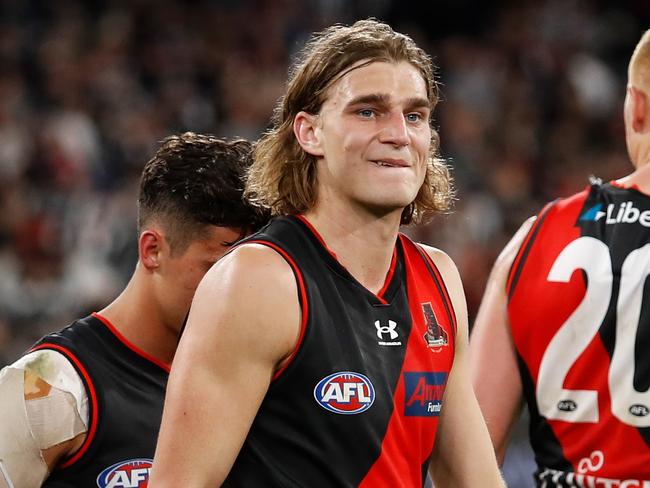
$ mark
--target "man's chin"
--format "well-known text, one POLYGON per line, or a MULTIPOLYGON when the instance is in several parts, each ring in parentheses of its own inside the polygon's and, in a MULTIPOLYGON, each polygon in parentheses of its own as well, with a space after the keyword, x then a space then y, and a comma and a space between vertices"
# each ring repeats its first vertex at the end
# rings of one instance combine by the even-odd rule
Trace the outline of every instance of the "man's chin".
POLYGON ((396 201, 376 203, 369 205, 370 210, 372 214, 376 217, 381 219, 388 218, 392 216, 401 216, 403 210, 414 200, 394 200, 396 201))

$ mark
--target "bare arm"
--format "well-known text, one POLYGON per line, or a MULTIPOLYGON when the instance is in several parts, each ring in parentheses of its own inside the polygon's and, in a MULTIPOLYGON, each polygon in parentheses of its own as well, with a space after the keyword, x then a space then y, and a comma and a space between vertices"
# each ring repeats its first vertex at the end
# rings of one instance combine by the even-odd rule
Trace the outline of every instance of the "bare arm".
POLYGON ((510 268, 525 237, 534 222, 534 217, 526 221, 500 254, 491 272, 475 323, 470 344, 470 372, 475 393, 486 421, 499 464, 503 463, 508 440, 512 428, 521 410, 522 398, 522 386, 519 374, 514 345, 510 331, 507 310, 506 281, 510 268))
POLYGON ((294 348, 299 336, 300 312, 296 283, 291 268, 274 250, 258 245, 245 245, 219 261, 206 275, 196 291, 187 325, 174 360, 168 387, 161 429, 149 486, 157 488, 182 486, 187 488, 219 486, 228 475, 269 386, 273 373, 294 348))
POLYGON ((462 284, 456 266, 446 254, 432 248, 426 249, 442 273, 456 313, 457 327, 454 363, 446 387, 436 441, 430 469, 436 487, 472 488, 477 487, 506 487, 499 472, 487 429, 471 386, 468 367, 467 352, 468 329, 467 310, 462 284))

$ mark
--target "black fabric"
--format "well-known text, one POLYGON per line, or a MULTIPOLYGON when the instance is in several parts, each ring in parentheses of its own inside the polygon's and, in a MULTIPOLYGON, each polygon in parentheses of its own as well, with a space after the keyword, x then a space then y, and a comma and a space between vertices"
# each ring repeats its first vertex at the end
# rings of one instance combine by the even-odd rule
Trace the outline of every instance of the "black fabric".
MULTIPOLYGON (((119 479, 134 481, 148 475, 148 468, 153 457, 162 414, 163 403, 168 374, 164 369, 149 361, 127 347, 96 317, 90 316, 75 322, 61 331, 44 337, 34 346, 55 349, 72 359, 71 355, 77 358, 86 370, 96 391, 98 405, 97 412, 91 409, 90 417, 97 416, 97 429, 86 452, 72 466, 54 470, 43 486, 61 488, 106 487, 98 478, 102 472, 114 465, 131 460, 144 460, 125 465, 115 473, 108 476, 108 481, 115 477, 114 486, 145 486, 141 483, 132 485, 115 481, 119 479), (65 351, 52 346, 61 346, 65 351)), ((90 385, 86 385, 90 408, 92 404, 90 385)))
MULTIPOLYGON (((613 271, 612 296, 608 310, 599 331, 603 343, 611 358, 616 342, 617 307, 619 296, 621 270, 624 262, 632 252, 648 244, 650 240, 650 218, 647 218, 650 211, 650 197, 634 189, 626 189, 607 184, 596 184, 592 187, 576 225, 580 227, 582 236, 593 237, 605 243, 609 248, 613 271), (584 218, 585 214, 598 206, 605 215, 597 220, 584 218)), ((650 345, 650 313, 648 296, 646 291, 647 276, 646 281, 638 285, 644 287, 643 298, 634 351, 630 351, 631 363, 634 368, 634 388, 638 391, 647 391, 650 386, 650 362, 647 352, 650 345)), ((637 428, 646 443, 650 448, 650 428, 637 428)))
POLYGON ((385 293, 386 304, 358 283, 323 246, 303 222, 296 218, 279 218, 250 240, 271 242, 285 250, 296 263, 304 279, 308 297, 309 317, 303 342, 294 360, 271 386, 224 487, 351 487, 359 484, 380 454, 381 444, 393 410, 393 393, 400 376, 407 341, 412 323, 406 291, 402 250, 398 243, 398 260, 394 275, 385 293), (371 378, 375 389, 375 400, 370 410, 354 415, 332 414, 315 400, 314 389, 320 380, 335 372, 357 372, 371 378), (376 320, 385 325, 391 319, 398 323, 402 347, 378 347, 376 320))

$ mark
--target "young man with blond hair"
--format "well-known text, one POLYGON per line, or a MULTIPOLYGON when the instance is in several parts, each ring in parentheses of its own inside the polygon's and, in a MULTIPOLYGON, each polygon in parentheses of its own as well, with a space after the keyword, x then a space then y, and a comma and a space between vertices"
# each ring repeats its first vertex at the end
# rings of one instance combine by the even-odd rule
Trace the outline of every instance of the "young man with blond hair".
POLYGON ((431 213, 447 209, 452 195, 447 168, 437 155, 439 145, 430 121, 438 99, 431 60, 411 39, 376 21, 360 21, 350 27, 334 26, 311 38, 291 74, 287 90, 276 111, 273 129, 257 144, 247 190, 252 199, 272 209, 278 218, 228 255, 200 283, 173 369, 151 481, 151 487, 350 486, 380 487, 423 486, 428 468, 438 487, 503 487, 468 375, 466 305, 458 273, 449 256, 436 249, 416 244, 398 232, 401 224, 420 222, 431 213))

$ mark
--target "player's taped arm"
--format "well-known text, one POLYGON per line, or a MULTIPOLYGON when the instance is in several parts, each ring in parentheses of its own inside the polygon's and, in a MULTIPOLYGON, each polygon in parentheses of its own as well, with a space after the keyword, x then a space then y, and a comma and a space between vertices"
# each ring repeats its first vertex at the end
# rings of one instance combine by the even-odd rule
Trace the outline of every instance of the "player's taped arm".
POLYGON ((81 379, 68 360, 57 351, 41 350, 26 355, 0 372, 0 464, 0 486, 28 488, 41 486, 58 459, 72 453, 67 451, 72 447, 70 441, 87 431, 88 417, 87 397, 81 379))

